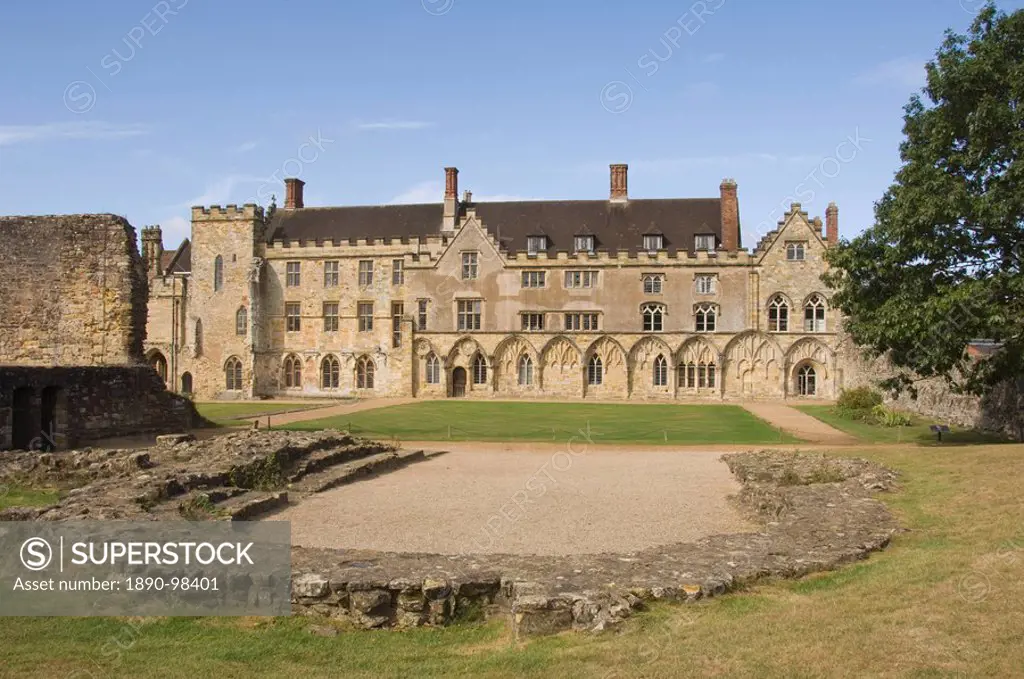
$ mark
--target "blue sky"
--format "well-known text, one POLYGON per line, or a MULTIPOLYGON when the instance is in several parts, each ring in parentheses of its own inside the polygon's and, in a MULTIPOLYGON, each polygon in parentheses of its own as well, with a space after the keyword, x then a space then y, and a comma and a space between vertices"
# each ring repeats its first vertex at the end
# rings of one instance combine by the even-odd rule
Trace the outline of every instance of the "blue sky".
MULTIPOLYGON (((898 168, 903 104, 923 82, 923 63, 933 55, 947 27, 964 32, 980 4, 977 0, 737 0, 601 2, 590 0, 290 0, 112 0, 85 2, 10 3, 2 9, 0 141, 0 212, 11 214, 110 212, 126 216, 136 227, 160 223, 169 247, 188 234, 189 205, 266 202, 272 192, 283 202, 280 178, 290 174, 305 179, 308 206, 440 201, 446 164, 460 167, 460 188, 473 190, 477 199, 586 199, 607 197, 609 162, 628 162, 631 197, 716 197, 721 178, 734 177, 739 185, 744 244, 750 247, 796 197, 812 215, 822 215, 830 199, 840 204, 841 235, 849 237, 871 224, 873 206, 898 168)), ((998 6, 1011 11, 1024 3, 1006 0, 998 6)))

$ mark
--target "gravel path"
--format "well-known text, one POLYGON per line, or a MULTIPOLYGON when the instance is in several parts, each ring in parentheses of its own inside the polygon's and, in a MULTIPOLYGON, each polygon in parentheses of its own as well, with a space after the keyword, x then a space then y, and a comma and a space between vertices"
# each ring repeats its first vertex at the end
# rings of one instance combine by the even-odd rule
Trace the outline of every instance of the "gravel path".
POLYGON ((571 455, 567 449, 504 444, 457 444, 445 447, 452 452, 392 473, 320 494, 273 516, 274 520, 291 520, 294 545, 433 553, 510 553, 551 555, 633 551, 661 544, 693 540, 709 534, 752 530, 725 499, 740 488, 717 453, 655 449, 611 450, 595 447, 571 455))

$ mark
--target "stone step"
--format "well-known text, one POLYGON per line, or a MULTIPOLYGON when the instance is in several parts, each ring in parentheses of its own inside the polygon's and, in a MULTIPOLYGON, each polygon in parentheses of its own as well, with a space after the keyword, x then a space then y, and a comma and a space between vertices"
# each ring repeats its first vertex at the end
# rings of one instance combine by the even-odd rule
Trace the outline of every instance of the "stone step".
POLYGON ((414 463, 426 460, 441 453, 428 453, 422 450, 413 451, 387 451, 317 473, 311 474, 289 488, 294 492, 300 494, 312 494, 322 492, 360 480, 399 469, 414 463))
POLYGON ((301 459, 295 466, 288 478, 289 483, 293 483, 307 476, 341 464, 365 458, 390 451, 390 447, 382 444, 359 444, 333 449, 317 451, 301 459))
POLYGON ((258 516, 288 506, 288 491, 249 491, 244 494, 216 505, 216 512, 223 520, 240 521, 252 519, 258 516))

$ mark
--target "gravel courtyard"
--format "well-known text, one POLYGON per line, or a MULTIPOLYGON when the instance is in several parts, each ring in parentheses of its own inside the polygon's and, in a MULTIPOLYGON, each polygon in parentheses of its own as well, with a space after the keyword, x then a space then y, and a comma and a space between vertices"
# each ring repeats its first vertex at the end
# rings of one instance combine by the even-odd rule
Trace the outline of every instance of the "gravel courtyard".
POLYGON ((382 476, 335 489, 307 499, 272 518, 292 521, 292 543, 302 546, 432 553, 509 553, 550 555, 633 551, 661 544, 693 540, 707 535, 754 529, 726 501, 740 487, 720 458, 722 453, 626 446, 577 448, 572 456, 565 445, 478 443, 445 445, 449 453, 382 476))

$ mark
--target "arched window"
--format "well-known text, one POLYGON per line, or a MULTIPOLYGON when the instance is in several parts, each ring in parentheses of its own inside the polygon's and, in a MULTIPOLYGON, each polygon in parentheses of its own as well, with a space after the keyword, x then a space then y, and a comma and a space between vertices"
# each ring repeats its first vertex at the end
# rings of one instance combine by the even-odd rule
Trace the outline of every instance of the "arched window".
POLYGON ((370 357, 364 356, 357 361, 356 368, 356 385, 358 389, 374 389, 375 365, 370 357))
POLYGON ((677 383, 680 388, 693 390, 697 389, 712 388, 716 387, 716 367, 715 363, 695 363, 692 362, 688 363, 679 363, 677 370, 677 383))
POLYGON ((805 304, 805 317, 804 328, 805 332, 826 332, 826 321, 825 316, 827 305, 824 298, 820 294, 815 294, 810 296, 805 304))
POLYGON ((329 389, 338 389, 340 385, 340 363, 334 355, 329 355, 323 359, 321 366, 321 388, 326 390, 329 389))
POLYGON ((717 323, 717 307, 713 304, 706 303, 694 306, 695 322, 695 331, 700 332, 715 332, 717 323))
POLYGON ((641 310, 644 332, 659 332, 663 330, 663 317, 665 313, 665 306, 661 304, 649 303, 641 306, 641 310))
POLYGON ((769 300, 768 307, 768 330, 771 332, 788 332, 789 310, 789 302, 781 295, 775 295, 769 300))
POLYGON ((803 396, 812 396, 816 394, 816 372, 813 366, 808 364, 801 367, 798 371, 797 378, 799 394, 803 396))
POLYGON ((217 255, 214 261, 213 283, 214 291, 220 291, 223 286, 223 256, 217 255))
POLYGON ((482 354, 477 353, 474 358, 472 365, 473 380, 473 384, 481 385, 486 384, 488 371, 486 362, 482 354))
POLYGON ((302 362, 296 355, 292 354, 287 356, 284 362, 284 382, 286 388, 300 388, 302 385, 302 362))
POLYGON ((440 362, 438 358, 434 353, 430 353, 426 360, 426 382, 429 384, 440 384, 440 362))
POLYGON ((659 355, 655 360, 653 368, 653 382, 654 386, 667 386, 668 382, 668 364, 663 355, 659 355))
POLYGON ((589 359, 587 370, 587 379, 589 385, 601 385, 603 381, 603 364, 599 356, 595 355, 589 359))
POLYGON ((197 319, 195 324, 194 333, 194 351, 196 356, 198 356, 202 353, 203 347, 203 327, 201 319, 197 319))
POLYGON ((186 372, 181 375, 181 393, 186 394, 191 394, 193 390, 192 381, 192 377, 191 373, 186 372))
POLYGON ((519 360, 518 367, 518 382, 520 386, 530 386, 533 382, 533 363, 531 357, 527 355, 523 355, 519 360))
POLYGON ((245 336, 247 333, 247 309, 243 306, 238 309, 236 313, 236 335, 241 336, 245 336))
POLYGON ((225 364, 225 371, 226 389, 229 391, 239 391, 243 388, 242 384, 243 370, 241 361, 237 357, 231 356, 225 364))

